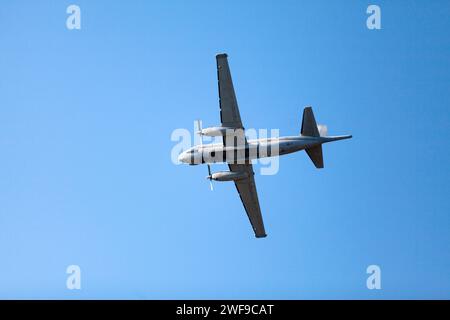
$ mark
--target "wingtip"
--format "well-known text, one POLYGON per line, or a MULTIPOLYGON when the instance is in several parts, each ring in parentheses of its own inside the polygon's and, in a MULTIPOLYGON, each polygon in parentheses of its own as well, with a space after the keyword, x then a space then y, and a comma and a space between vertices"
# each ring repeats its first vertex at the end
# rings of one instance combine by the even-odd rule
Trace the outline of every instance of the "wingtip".
POLYGON ((216 57, 218 59, 222 58, 226 58, 229 56, 225 53, 219 53, 221 54, 217 54, 216 57))
POLYGON ((267 234, 262 234, 264 235, 255 235, 256 238, 263 238, 267 237, 267 234))

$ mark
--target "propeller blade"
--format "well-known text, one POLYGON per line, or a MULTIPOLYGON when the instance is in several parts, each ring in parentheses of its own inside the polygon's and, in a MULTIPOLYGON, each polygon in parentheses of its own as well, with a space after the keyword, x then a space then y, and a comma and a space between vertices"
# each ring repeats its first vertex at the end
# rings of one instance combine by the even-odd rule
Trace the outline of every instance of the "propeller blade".
MULTIPOLYGON (((199 119, 196 120, 197 124, 197 131, 196 133, 201 136, 202 136, 202 129, 201 120, 199 119)), ((202 145, 202 141, 201 139, 201 143, 202 145)))
MULTIPOLYGON (((195 133, 199 134, 200 138, 200 144, 203 149, 203 137, 201 125, 201 120, 197 119, 196 121, 197 123, 197 132, 195 133)), ((207 179, 209 180, 210 186, 211 191, 213 191, 212 177, 211 172, 210 164, 209 163, 207 164, 208 170, 208 174, 207 179)))
POLYGON ((213 191, 213 187, 212 178, 210 165, 209 163, 207 164, 208 170, 208 177, 210 185, 210 187, 211 191, 213 191))

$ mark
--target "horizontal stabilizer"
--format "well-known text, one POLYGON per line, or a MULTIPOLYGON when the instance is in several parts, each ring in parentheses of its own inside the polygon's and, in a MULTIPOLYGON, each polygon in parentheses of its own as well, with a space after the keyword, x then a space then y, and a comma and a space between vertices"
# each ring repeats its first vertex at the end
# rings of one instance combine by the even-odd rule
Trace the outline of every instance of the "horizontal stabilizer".
POLYGON ((318 169, 324 167, 322 149, 322 145, 318 145, 313 147, 305 149, 306 153, 307 153, 311 160, 318 169))

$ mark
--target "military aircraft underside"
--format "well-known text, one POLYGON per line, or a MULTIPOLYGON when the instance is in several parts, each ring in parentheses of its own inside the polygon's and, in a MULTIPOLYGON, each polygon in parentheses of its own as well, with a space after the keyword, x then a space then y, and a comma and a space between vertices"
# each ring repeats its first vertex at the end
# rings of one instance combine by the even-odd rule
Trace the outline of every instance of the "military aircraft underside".
POLYGON ((216 181, 233 181, 239 194, 257 239, 266 236, 255 183, 252 160, 262 158, 279 156, 299 151, 304 149, 317 168, 324 168, 322 149, 322 144, 338 140, 349 139, 352 135, 334 136, 327 136, 327 128, 317 124, 311 107, 304 107, 300 135, 275 138, 267 138, 251 140, 247 140, 239 111, 226 54, 218 54, 216 58, 219 89, 219 98, 221 126, 202 129, 199 124, 198 134, 202 136, 223 136, 223 143, 215 144, 200 144, 189 149, 180 154, 179 161, 190 165, 207 164, 208 168, 208 179, 216 181), (210 163, 228 163, 229 171, 211 173, 210 163))

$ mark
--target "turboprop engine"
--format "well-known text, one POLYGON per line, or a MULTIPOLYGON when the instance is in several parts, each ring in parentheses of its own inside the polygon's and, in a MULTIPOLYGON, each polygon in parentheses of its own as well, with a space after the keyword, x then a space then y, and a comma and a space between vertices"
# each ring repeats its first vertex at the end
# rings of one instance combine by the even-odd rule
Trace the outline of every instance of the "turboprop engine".
POLYGON ((230 127, 210 127, 198 131, 198 132, 200 135, 209 136, 223 136, 234 135, 236 130, 243 130, 230 127))
POLYGON ((221 171, 223 172, 219 172, 213 173, 214 174, 208 176, 207 179, 218 181, 234 181, 244 179, 248 177, 248 174, 245 172, 237 172, 225 171, 221 171))

